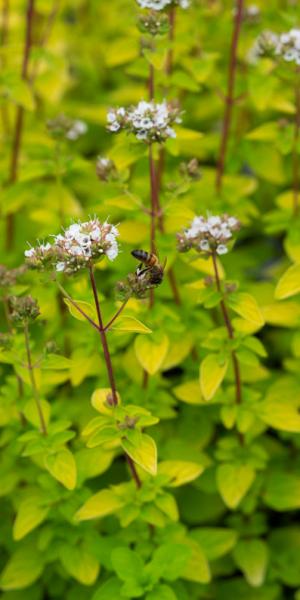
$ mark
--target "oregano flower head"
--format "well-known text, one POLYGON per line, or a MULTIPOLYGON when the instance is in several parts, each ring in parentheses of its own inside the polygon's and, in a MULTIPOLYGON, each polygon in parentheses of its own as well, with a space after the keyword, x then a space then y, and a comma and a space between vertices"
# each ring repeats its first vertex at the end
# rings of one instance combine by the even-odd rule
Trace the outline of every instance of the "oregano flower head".
POLYGON ((124 130, 135 135, 137 139, 146 143, 163 142, 169 138, 176 138, 176 133, 172 126, 176 123, 181 123, 179 109, 169 104, 164 100, 162 103, 148 102, 141 100, 137 106, 126 109, 122 107, 117 109, 111 109, 108 113, 107 118, 109 131, 114 132, 118 132, 124 130))
POLYGON ((24 296, 20 297, 14 296, 9 297, 10 318, 13 323, 17 326, 23 325, 26 323, 34 321, 38 317, 40 313, 39 307, 36 300, 30 296, 24 296))
POLYGON ((269 31, 262 32, 256 41, 250 53, 250 59, 254 61, 261 56, 269 56, 282 58, 286 62, 290 62, 300 66, 300 29, 294 28, 289 31, 279 34, 269 31))
POLYGON ((228 253, 228 244, 232 239, 234 233, 240 229, 240 222, 234 217, 225 214, 221 216, 213 215, 206 217, 200 216, 196 216, 193 220, 190 227, 186 229, 181 233, 177 235, 178 243, 178 251, 185 252, 193 248, 197 251, 209 255, 215 252, 220 255, 228 253))
POLYGON ((30 267, 40 269, 54 269, 58 272, 63 272, 67 274, 72 274, 87 267, 92 263, 97 262, 105 256, 107 256, 109 260, 113 260, 117 257, 119 250, 117 239, 119 233, 117 228, 113 225, 107 222, 102 223, 96 218, 89 221, 73 223, 61 234, 55 235, 53 243, 40 244, 25 251, 26 262, 30 267))
POLYGON ((61 114, 47 122, 47 127, 50 134, 55 138, 65 138, 71 141, 75 141, 87 132, 88 127, 84 121, 77 119, 73 119, 63 114, 61 114))
POLYGON ((137 0, 138 5, 142 8, 145 9, 151 9, 157 11, 161 11, 173 5, 174 6, 178 6, 184 9, 185 9, 189 8, 190 4, 190 0, 137 0))

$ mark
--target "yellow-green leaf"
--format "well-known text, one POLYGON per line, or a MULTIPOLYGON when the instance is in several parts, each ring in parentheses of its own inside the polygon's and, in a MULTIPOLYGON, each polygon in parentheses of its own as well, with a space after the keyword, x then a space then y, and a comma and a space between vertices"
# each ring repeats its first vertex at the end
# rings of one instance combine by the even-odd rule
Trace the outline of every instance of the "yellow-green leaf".
POLYGON ((196 405, 203 404, 205 401, 201 393, 200 385, 198 380, 192 380, 175 387, 173 391, 176 397, 180 400, 188 404, 192 404, 196 405))
MULTIPOLYGON (((90 303, 83 301, 78 300, 74 300, 74 301, 79 308, 86 313, 89 317, 95 321, 97 321, 97 316, 95 308, 90 303)), ((86 319, 68 298, 64 298, 64 301, 68 308, 71 315, 75 318, 80 321, 86 321, 86 319)))
MULTIPOLYGON (((108 399, 110 400, 112 396, 111 388, 103 388, 101 389, 96 389, 92 395, 91 402, 93 407, 99 412, 106 415, 110 415, 112 411, 112 407, 109 404, 108 399)), ((117 392, 118 404, 121 404, 121 398, 117 392)))
POLYGON ((223 500, 228 507, 232 509, 236 508, 239 504, 251 486, 255 478, 255 471, 249 464, 232 464, 228 463, 219 466, 217 469, 217 486, 223 500))
POLYGON ((248 539, 239 541, 234 550, 233 553, 234 560, 245 576, 246 581, 253 587, 259 587, 264 583, 268 561, 268 551, 266 543, 262 540, 256 539, 248 539))
POLYGON ((86 547, 65 545, 60 549, 60 558, 63 565, 67 572, 78 581, 84 585, 93 585, 98 577, 100 566, 98 561, 94 555, 86 547))
POLYGON ((226 374, 228 366, 228 360, 220 361, 220 357, 216 354, 208 354, 201 363, 200 368, 200 386, 202 394, 205 400, 211 400, 220 386, 226 374))
POLYGON ((46 457, 45 462, 47 468, 53 477, 63 484, 67 489, 72 490, 75 488, 76 484, 77 474, 76 463, 73 454, 69 450, 65 448, 55 453, 50 454, 46 457))
POLYGON ((288 269, 280 279, 277 285, 275 292, 275 298, 278 300, 286 299, 299 293, 300 291, 300 265, 296 264, 288 268, 288 269))
POLYGON ((49 511, 49 506, 45 505, 45 497, 38 493, 22 500, 19 506, 13 528, 13 538, 18 541, 27 535, 31 531, 36 528, 39 524, 45 520, 49 511))
POLYGON ((201 547, 196 541, 191 539, 187 539, 184 543, 191 549, 191 555, 181 577, 189 581, 191 581, 204 584, 209 582, 211 579, 209 564, 205 555, 201 547))
POLYGON ((113 330, 123 332, 149 333, 153 331, 150 329, 140 321, 134 317, 130 316, 122 316, 115 321, 111 328, 113 330))
POLYGON ((141 434, 141 440, 138 446, 136 446, 126 439, 122 440, 122 446, 125 451, 132 459, 136 463, 146 471, 152 475, 156 475, 157 471, 157 450, 156 445, 154 441, 150 436, 146 434, 141 434))
POLYGON ((151 375, 155 374, 161 367, 167 354, 169 343, 168 337, 162 333, 154 334, 151 338, 142 336, 137 336, 135 343, 135 351, 137 358, 144 370, 151 375))
POLYGON ((174 460, 167 460, 160 463, 158 467, 158 474, 163 474, 169 477, 168 486, 173 487, 177 487, 188 483, 194 480, 200 476, 204 470, 203 466, 197 463, 188 461, 174 460))
POLYGON ((101 491, 90 497, 78 511, 75 516, 76 520, 81 521, 88 520, 96 518, 101 518, 114 513, 118 511, 123 506, 123 502, 112 490, 106 489, 101 491))
POLYGON ((23 589, 28 587, 38 579, 43 569, 43 562, 41 552, 37 551, 32 545, 27 544, 19 548, 16 552, 12 554, 1 575, 0 584, 1 589, 7 591, 23 589))
POLYGON ((229 304, 232 310, 234 310, 237 314, 258 327, 262 327, 264 324, 264 318, 262 313, 255 298, 251 295, 247 293, 238 293, 233 296, 229 299, 229 304))

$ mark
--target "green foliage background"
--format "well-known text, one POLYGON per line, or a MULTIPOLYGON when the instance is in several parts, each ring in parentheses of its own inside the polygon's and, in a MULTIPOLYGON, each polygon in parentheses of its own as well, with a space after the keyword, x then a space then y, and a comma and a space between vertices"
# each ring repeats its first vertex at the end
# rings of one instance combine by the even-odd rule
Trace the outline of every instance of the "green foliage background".
MULTIPOLYGON (((257 36, 265 29, 281 32, 300 25, 300 7, 291 0, 259 0, 260 17, 243 20, 238 49, 234 111, 222 190, 216 193, 215 174, 223 119, 233 21, 233 2, 224 0, 192 0, 189 10, 177 9, 172 74, 167 77, 164 66, 169 46, 168 35, 159 38, 155 52, 141 50, 141 35, 136 25, 139 9, 134 0, 60 0, 36 0, 30 71, 35 77, 30 84, 21 79, 27 1, 2 2, 1 91, 1 262, 12 269, 23 263, 26 244, 58 232, 62 224, 95 215, 119 225, 122 252, 114 263, 100 262, 95 274, 106 323, 119 305, 114 285, 136 266, 130 253, 133 248, 149 248, 149 177, 146 147, 123 134, 114 137, 105 128, 108 107, 128 106, 146 98, 150 62, 155 66, 155 100, 177 99, 185 112, 175 140, 167 141, 161 198, 166 232, 156 234, 159 254, 175 272, 181 303, 176 304, 167 278, 155 292, 155 306, 149 311, 148 302, 131 299, 115 327, 108 334, 118 389, 124 408, 134 404, 142 428, 152 426, 138 441, 134 457, 142 484, 138 491, 130 477, 119 436, 101 437, 87 447, 87 427, 92 419, 108 417, 103 403, 108 385, 99 337, 73 310, 70 315, 54 282, 47 273, 27 272, 13 287, 2 286, 1 331, 13 330, 13 346, 1 350, 0 434, 1 586, 3 600, 146 598, 150 600, 200 599, 275 600, 300 597, 300 528, 297 520, 300 503, 300 377, 300 240, 299 215, 291 210, 298 184, 292 168, 300 150, 295 140, 295 73, 292 67, 266 58, 250 65, 247 56, 257 36), (235 283, 228 302, 236 337, 233 347, 228 342, 219 305, 221 297, 203 283, 213 272, 211 262, 194 254, 177 254, 175 233, 188 226, 195 214, 229 212, 243 223, 235 248, 219 264, 223 282, 235 283), (41 314, 30 330, 35 375, 49 429, 47 439, 39 431, 21 330, 13 328, 4 311, 7 295, 28 293, 38 300, 41 314), (62 113, 88 123, 88 132, 77 141, 58 144, 49 134, 45 122, 62 113), (9 180, 17 107, 24 108, 24 124, 17 178, 9 180), (100 182, 94 167, 99 154, 113 159, 122 176, 122 182, 100 182), (234 348, 241 369, 242 403, 235 402, 234 375, 229 358, 234 348), (179 170, 180 163, 198 158, 202 177, 194 182, 179 170), (14 239, 7 250, 6 234, 9 215, 13 215, 14 239), (10 4, 7 25, 4 8, 10 4), (147 387, 143 368, 149 373, 147 387)), ((92 303, 92 294, 86 274, 64 280, 68 293, 78 301, 92 303)))

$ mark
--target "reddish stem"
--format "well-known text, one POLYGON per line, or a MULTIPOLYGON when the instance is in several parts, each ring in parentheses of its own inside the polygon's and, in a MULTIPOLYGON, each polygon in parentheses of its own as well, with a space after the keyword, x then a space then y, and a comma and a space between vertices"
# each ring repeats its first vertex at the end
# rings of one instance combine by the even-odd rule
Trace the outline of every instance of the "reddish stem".
MULTIPOLYGON (((114 406, 118 406, 118 400, 114 374, 112 362, 110 354, 105 330, 103 326, 103 322, 100 305, 99 299, 97 291, 96 283, 92 266, 90 266, 89 271, 90 275, 90 279, 95 303, 99 326, 99 333, 101 340, 105 362, 109 381, 112 394, 112 401, 114 406)), ((134 463, 132 459, 126 454, 125 454, 127 462, 136 485, 139 489, 141 486, 141 481, 138 474, 134 463)))
MULTIPOLYGON (((233 350, 231 353, 232 360, 235 379, 236 397, 236 402, 239 406, 242 401, 242 392, 241 383, 240 368, 236 354, 233 350)), ((228 338, 233 341, 234 337, 234 331, 229 314, 226 303, 223 296, 220 305, 224 320, 225 325, 228 333, 228 338)), ((213 251, 212 256, 214 270, 217 289, 222 294, 222 290, 221 283, 218 268, 216 255, 213 251)))
POLYGON ((46 437, 47 433, 47 428, 43 413, 40 396, 38 390, 35 378, 34 371, 34 367, 32 363, 31 353, 30 348, 30 343, 28 326, 27 322, 24 326, 25 345, 27 357, 27 367, 29 371, 30 380, 33 394, 40 422, 41 431, 46 437))
POLYGON ((228 70, 227 91, 225 101, 225 106, 222 131, 216 175, 216 189, 218 193, 222 190, 223 178, 225 168, 231 125, 234 100, 236 74, 238 61, 237 60, 238 44, 240 35, 244 5, 244 0, 237 0, 236 11, 234 17, 234 24, 231 42, 230 57, 228 70))
POLYGON ((300 176, 299 153, 300 126, 300 70, 298 67, 296 70, 295 95, 295 105, 296 109, 295 120, 294 132, 293 149, 293 212, 294 216, 297 216, 299 212, 299 194, 300 176))
POLYGON ((128 302, 129 298, 127 298, 120 307, 110 321, 109 321, 106 326, 105 324, 104 331, 107 331, 115 321, 124 309, 128 302))
POLYGON ((155 165, 153 156, 153 152, 152 143, 149 146, 149 163, 150 185, 150 189, 151 211, 151 221, 150 244, 151 252, 154 253, 156 252, 156 246, 155 242, 156 238, 156 221, 158 210, 158 206, 159 202, 158 197, 158 192, 157 177, 155 165))
MULTIPOLYGON (((18 175, 18 169, 21 145, 24 121, 24 109, 21 105, 17 107, 12 151, 9 174, 8 184, 12 184, 16 182, 18 175)), ((21 74, 23 80, 28 81, 28 69, 31 49, 32 47, 32 39, 34 16, 34 4, 35 0, 28 0, 26 15, 26 23, 25 40, 21 74)), ((9 214, 7 218, 6 229, 6 248, 8 251, 12 249, 14 241, 14 214, 9 214)))

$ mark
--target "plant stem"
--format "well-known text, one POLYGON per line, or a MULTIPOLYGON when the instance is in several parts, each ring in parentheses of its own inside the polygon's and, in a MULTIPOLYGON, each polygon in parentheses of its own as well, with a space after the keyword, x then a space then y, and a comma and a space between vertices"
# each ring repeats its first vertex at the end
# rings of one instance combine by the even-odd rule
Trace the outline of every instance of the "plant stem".
MULTIPOLYGON (((100 305, 93 268, 91 264, 89 268, 90 278, 97 314, 99 325, 99 332, 101 340, 104 356, 108 377, 112 394, 112 402, 114 406, 118 406, 118 400, 113 367, 108 345, 106 334, 105 330, 103 326, 103 322, 100 305)), ((138 488, 141 487, 141 481, 138 474, 134 463, 132 459, 125 453, 126 460, 130 469, 133 478, 138 488)))
POLYGON ((150 185, 151 211, 151 221, 150 244, 151 252, 154 253, 156 252, 156 243, 155 245, 156 237, 156 221, 158 210, 158 194, 157 175, 153 156, 153 152, 152 143, 149 146, 149 163, 150 185))
MULTIPOLYGON (((235 380, 236 400, 236 404, 240 405, 242 401, 242 395, 241 380, 239 363, 236 354, 234 350, 232 350, 231 354, 234 373, 235 380)), ((233 341, 234 337, 234 331, 224 297, 223 297, 220 304, 224 320, 225 325, 228 333, 228 338, 233 341)), ((214 270, 217 289, 222 294, 222 288, 219 274, 218 269, 217 260, 215 252, 213 252, 212 257, 214 270)))
POLYGON ((176 10, 175 6, 172 6, 169 11, 168 15, 169 19, 169 41, 171 46, 168 52, 166 66, 166 74, 170 76, 172 74, 173 66, 173 50, 172 45, 174 41, 175 33, 175 28, 176 10))
POLYGON ((152 64, 150 64, 149 71, 149 79, 148 83, 149 93, 149 99, 151 102, 154 98, 154 86, 155 88, 154 79, 154 68, 152 64))
POLYGON ((78 305, 76 301, 72 299, 72 298, 59 282, 56 279, 56 282, 59 288, 62 293, 76 309, 97 331, 100 331, 99 327, 95 321, 88 316, 82 308, 78 305))
MULTIPOLYGON (((1 27, 1 45, 4 51, 1 61, 1 67, 4 69, 6 65, 5 48, 8 42, 9 26, 9 21, 10 5, 9 0, 3 0, 2 4, 1 19, 2 26, 1 27)), ((8 136, 10 132, 10 123, 8 106, 5 104, 1 104, 1 111, 3 130, 6 136, 8 136)))
POLYGON ((111 326, 124 309, 128 302, 129 298, 127 298, 122 304, 110 321, 104 327, 104 331, 107 331, 111 326))
MULTIPOLYGON (((9 174, 8 184, 12 184, 16 182, 18 177, 18 169, 22 138, 24 121, 24 110, 23 106, 18 106, 17 108, 13 142, 9 174)), ((32 38, 34 15, 34 4, 35 0, 28 0, 26 15, 26 23, 25 40, 21 76, 23 80, 28 81, 28 69, 31 49, 32 47, 32 38)), ((6 227, 6 248, 8 251, 12 249, 14 242, 14 214, 9 214, 7 218, 6 227)))
POLYGON ((41 431, 46 437, 47 433, 47 428, 42 409, 41 401, 36 382, 34 372, 34 368, 32 362, 30 347, 29 331, 27 322, 25 323, 24 328, 25 344, 27 356, 27 367, 29 371, 30 378, 33 394, 35 401, 40 422, 41 431))
POLYGON ((222 189, 224 172, 225 168, 232 118, 234 99, 236 74, 237 68, 237 60, 238 44, 240 35, 244 5, 244 0, 237 0, 236 7, 236 11, 234 17, 234 24, 231 42, 230 56, 228 72, 227 91, 225 101, 225 106, 221 139, 219 151, 219 155, 216 174, 216 190, 219 194, 222 189))
POLYGON ((293 152, 293 214, 296 218, 299 212, 299 198, 300 174, 299 153, 300 127, 300 70, 297 66, 296 70, 295 93, 295 106, 296 110, 294 132, 293 149, 292 154, 293 152))

